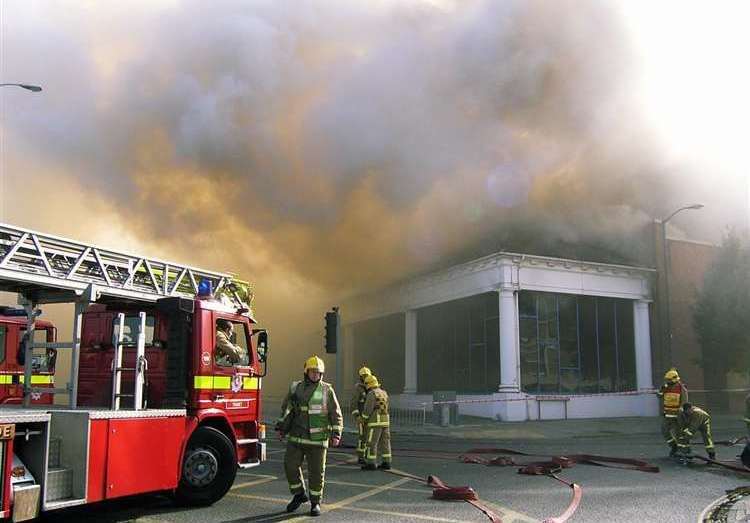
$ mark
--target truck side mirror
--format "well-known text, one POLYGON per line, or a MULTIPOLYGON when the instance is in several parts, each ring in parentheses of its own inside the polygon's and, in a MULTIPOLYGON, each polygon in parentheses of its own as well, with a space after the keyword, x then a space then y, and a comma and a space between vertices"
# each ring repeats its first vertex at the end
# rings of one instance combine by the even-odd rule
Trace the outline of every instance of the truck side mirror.
POLYGON ((266 362, 268 354, 269 347, 268 342, 268 333, 265 331, 261 331, 258 335, 258 340, 257 347, 258 357, 261 362, 266 362))

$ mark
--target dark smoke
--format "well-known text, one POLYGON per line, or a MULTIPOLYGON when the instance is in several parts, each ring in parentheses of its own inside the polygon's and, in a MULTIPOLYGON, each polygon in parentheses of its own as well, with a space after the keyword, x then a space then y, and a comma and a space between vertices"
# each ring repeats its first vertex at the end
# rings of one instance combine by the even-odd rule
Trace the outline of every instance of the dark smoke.
MULTIPOLYGON (((319 348, 322 310, 344 297, 439 265, 504 248, 555 255, 574 253, 569 245, 586 245, 610 259, 627 259, 630 241, 652 217, 663 215, 674 201, 667 195, 685 189, 642 122, 633 94, 633 59, 629 40, 615 10, 600 1, 471 1, 444 4, 413 1, 388 3, 295 1, 135 3, 123 6, 62 2, 2 3, 2 75, 44 84, 44 94, 34 98, 3 92, 3 131, 9 171, 5 184, 6 221, 27 223, 16 196, 53 198, 56 185, 81 187, 81 202, 104 200, 95 212, 108 214, 145 245, 185 261, 236 271, 257 284, 259 311, 296 355, 319 348), (37 179, 33 195, 23 180, 37 179)), ((102 215, 81 207, 45 219, 46 228, 89 238, 102 215)))

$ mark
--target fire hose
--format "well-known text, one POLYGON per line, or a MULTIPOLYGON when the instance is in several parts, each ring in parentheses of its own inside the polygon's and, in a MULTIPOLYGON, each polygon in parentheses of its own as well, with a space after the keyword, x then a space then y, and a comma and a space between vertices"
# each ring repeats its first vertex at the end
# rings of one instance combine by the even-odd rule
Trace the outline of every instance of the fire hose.
MULTIPOLYGON (((566 481, 557 475, 564 469, 570 468, 579 463, 598 466, 654 473, 658 473, 660 468, 642 460, 587 454, 579 454, 567 456, 547 456, 526 453, 510 449, 498 448, 476 448, 458 456, 459 460, 464 463, 483 464, 489 466, 519 466, 518 473, 529 475, 543 475, 562 483, 572 490, 571 501, 563 513, 558 516, 545 518, 542 523, 564 523, 569 520, 578 508, 582 499, 582 487, 575 483, 566 481), (507 455, 547 457, 548 461, 536 461, 525 463, 519 463, 507 455), (481 454, 495 454, 494 458, 482 458, 481 454)), ((421 477, 405 472, 392 469, 387 472, 423 483, 433 488, 433 498, 441 500, 458 500, 467 502, 482 512, 494 523, 501 523, 500 517, 496 514, 479 499, 475 490, 468 486, 449 486, 436 476, 421 477)), ((421 453, 446 458, 456 453, 443 453, 431 451, 421 451, 421 453)), ((420 449, 396 449, 402 451, 420 452, 420 449)))

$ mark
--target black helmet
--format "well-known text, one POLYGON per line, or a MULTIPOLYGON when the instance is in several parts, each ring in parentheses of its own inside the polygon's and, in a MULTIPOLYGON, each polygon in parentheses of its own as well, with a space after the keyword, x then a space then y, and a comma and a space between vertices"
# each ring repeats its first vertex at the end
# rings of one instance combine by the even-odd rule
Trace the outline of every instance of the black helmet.
POLYGON ((687 402, 683 404, 682 407, 683 412, 687 413, 691 411, 693 407, 693 406, 691 403, 687 402))

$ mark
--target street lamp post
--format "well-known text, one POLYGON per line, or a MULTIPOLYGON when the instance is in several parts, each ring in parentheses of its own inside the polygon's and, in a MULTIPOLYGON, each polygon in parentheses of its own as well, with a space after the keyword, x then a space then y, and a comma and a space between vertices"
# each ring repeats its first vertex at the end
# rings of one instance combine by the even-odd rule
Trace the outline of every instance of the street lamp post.
POLYGON ((6 87, 13 86, 28 90, 32 92, 38 92, 42 91, 42 87, 35 85, 26 84, 12 83, 0 83, 0 87, 6 87))
POLYGON ((666 339, 666 347, 667 359, 669 366, 672 366, 672 357, 671 342, 672 338, 671 323, 671 311, 669 281, 669 270, 670 258, 666 235, 666 228, 667 224, 675 215, 684 210, 697 210, 703 208, 703 204, 696 203, 684 206, 679 208, 673 212, 666 218, 662 220, 662 243, 664 263, 664 275, 665 307, 666 339))

